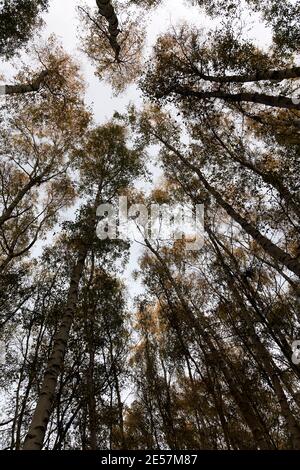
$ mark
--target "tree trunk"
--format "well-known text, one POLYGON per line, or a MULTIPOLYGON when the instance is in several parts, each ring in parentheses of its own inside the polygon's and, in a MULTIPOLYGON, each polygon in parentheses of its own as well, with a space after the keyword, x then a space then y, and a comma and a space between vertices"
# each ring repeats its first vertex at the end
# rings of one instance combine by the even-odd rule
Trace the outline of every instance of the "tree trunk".
POLYGON ((87 254, 87 247, 83 245, 78 254, 77 262, 72 271, 66 307, 59 329, 54 342, 53 348, 44 376, 39 397, 30 427, 24 443, 23 450, 41 450, 52 409, 58 378, 63 366, 65 353, 71 327, 76 309, 79 287, 80 282, 84 268, 87 254))
POLYGON ((8 220, 10 219, 12 214, 14 210, 22 200, 27 193, 36 185, 41 183, 42 179, 45 174, 45 172, 43 172, 43 174, 37 177, 33 178, 31 178, 27 184, 21 189, 18 192, 16 196, 9 206, 4 210, 0 217, 0 227, 8 220))
POLYGON ((197 98, 201 100, 206 99, 217 98, 222 100, 226 102, 249 102, 258 104, 262 104, 267 106, 285 109, 293 109, 300 110, 300 104, 298 100, 294 100, 285 96, 281 95, 277 96, 268 95, 263 93, 252 92, 246 92, 230 93, 222 91, 213 91, 209 92, 201 91, 197 91, 192 89, 184 88, 178 86, 176 87, 170 87, 166 94, 173 93, 177 94, 184 97, 192 97, 197 98))
POLYGON ((120 32, 119 27, 119 22, 114 9, 111 3, 111 0, 96 0, 97 5, 99 13, 101 16, 105 17, 109 25, 108 29, 109 33, 109 41, 111 46, 115 53, 115 57, 116 61, 119 61, 120 45, 118 44, 117 37, 120 32))

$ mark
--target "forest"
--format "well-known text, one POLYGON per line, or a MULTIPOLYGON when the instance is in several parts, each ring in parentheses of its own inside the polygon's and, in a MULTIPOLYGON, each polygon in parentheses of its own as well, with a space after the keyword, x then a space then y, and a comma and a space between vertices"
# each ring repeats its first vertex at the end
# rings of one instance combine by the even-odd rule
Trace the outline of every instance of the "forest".
POLYGON ((300 1, 291 0, 0 0, 0 450, 90 450, 300 450, 300 1), (175 223, 171 208, 180 207, 203 208, 201 243, 195 246, 196 233, 162 236, 163 215, 158 209, 156 236, 149 236, 149 219, 143 225, 141 214, 154 206, 166 210, 171 222, 175 223), (109 209, 118 210, 119 200, 127 201, 136 235, 131 238, 109 228, 109 209))

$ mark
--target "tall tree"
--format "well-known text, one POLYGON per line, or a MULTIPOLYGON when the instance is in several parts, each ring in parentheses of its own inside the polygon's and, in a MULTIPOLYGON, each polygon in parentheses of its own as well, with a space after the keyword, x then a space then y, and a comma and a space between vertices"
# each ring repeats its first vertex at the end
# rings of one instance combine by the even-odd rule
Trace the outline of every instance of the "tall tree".
MULTIPOLYGON (((0 148, 2 164, 1 175, 1 212, 0 219, 1 235, 1 271, 14 260, 26 255, 40 237, 56 222, 59 211, 73 202, 75 194, 74 185, 71 179, 70 170, 73 160, 72 153, 77 147, 90 120, 90 114, 85 108, 83 101, 84 86, 76 63, 68 56, 53 38, 45 46, 36 51, 40 65, 47 68, 47 77, 42 87, 32 93, 13 94, 4 98, 5 102, 3 110, 7 117, 2 121, 1 128, 2 139, 0 148)), ((18 73, 21 80, 42 73, 26 68, 18 73)))

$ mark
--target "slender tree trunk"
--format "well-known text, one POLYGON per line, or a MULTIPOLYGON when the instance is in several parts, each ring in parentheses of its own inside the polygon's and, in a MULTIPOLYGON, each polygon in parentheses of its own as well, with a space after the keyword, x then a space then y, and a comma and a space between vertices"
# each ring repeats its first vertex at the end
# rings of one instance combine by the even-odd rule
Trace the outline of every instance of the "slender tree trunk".
MULTIPOLYGON (((66 305, 62 318, 60 326, 55 337, 52 352, 44 374, 44 378, 38 400, 30 426, 23 446, 23 450, 38 450, 42 449, 44 439, 47 427, 52 410, 58 379, 63 367, 65 354, 70 332, 77 306, 79 287, 85 266, 86 259, 89 251, 89 247, 87 242, 82 241, 78 249, 76 262, 72 269, 66 305)), ((96 227, 96 211, 101 199, 101 186, 99 186, 93 205, 90 207, 91 213, 86 222, 90 225, 90 230, 95 233, 96 227)))
POLYGON ((22 200, 24 197, 33 187, 41 182, 43 176, 41 174, 41 176, 34 178, 30 179, 30 180, 23 188, 19 190, 16 196, 9 206, 4 210, 0 217, 0 227, 8 220, 10 219, 14 210, 22 200))
POLYGON ((270 439, 265 437, 265 432, 247 399, 247 395, 243 389, 240 391, 234 378, 234 368, 232 369, 228 368, 228 363, 224 358, 223 350, 218 350, 214 344, 209 332, 211 329, 206 319, 202 316, 201 321, 196 320, 193 313, 185 299, 182 295, 168 267, 160 255, 146 239, 145 244, 156 257, 162 266, 183 308, 186 313, 189 320, 191 322, 191 326, 199 337, 200 342, 200 346, 205 356, 207 355, 206 348, 214 355, 215 359, 218 363, 221 370, 227 383, 231 393, 235 400, 252 434, 259 449, 272 449, 274 446, 270 439), (202 344, 204 340, 205 345, 202 344), (205 330, 206 327, 208 331, 205 330))
POLYGON ((267 70, 257 71, 253 73, 242 75, 231 75, 213 76, 202 73, 196 69, 195 71, 200 78, 207 81, 221 83, 242 83, 262 81, 281 81, 287 79, 300 78, 300 67, 292 67, 288 68, 279 70, 267 70))
POLYGON ((193 98, 197 98, 201 100, 218 98, 226 102, 249 102, 277 108, 300 110, 300 103, 297 101, 282 95, 274 96, 256 92, 246 92, 230 93, 222 91, 213 91, 209 92, 190 89, 178 86, 176 87, 171 87, 164 95, 173 93, 186 98, 190 97, 193 98))
POLYGON ((47 427, 52 410, 58 378, 63 366, 66 349, 72 323, 77 304, 79 285, 84 268, 87 254, 87 247, 83 245, 79 251, 77 262, 72 271, 66 307, 58 332, 54 341, 53 349, 45 373, 39 397, 29 430, 24 443, 23 450, 42 450, 44 439, 47 427))
MULTIPOLYGON (((86 387, 87 403, 88 417, 89 439, 89 450, 97 450, 98 445, 97 432, 97 407, 95 395, 96 395, 94 378, 95 370, 95 318, 95 305, 88 305, 88 295, 86 301, 86 308, 84 308, 85 322, 85 330, 87 338, 86 340, 88 349, 89 361, 86 376, 86 387)), ((94 255, 92 255, 92 264, 89 279, 86 288, 87 294, 92 290, 95 267, 94 259, 94 255)))
POLYGON ((245 168, 249 169, 255 174, 261 177, 264 182, 269 185, 275 188, 278 192, 281 198, 285 201, 287 208, 291 207, 294 213, 300 218, 300 204, 294 200, 294 196, 290 192, 288 188, 283 184, 282 180, 279 175, 277 175, 272 172, 265 172, 259 168, 253 163, 238 155, 227 146, 214 129, 212 129, 213 134, 220 144, 225 150, 229 156, 232 160, 238 163, 245 168))
POLYGON ((298 259, 294 258, 276 245, 269 239, 265 236, 255 227, 242 216, 229 204, 225 201, 218 191, 213 188, 204 177, 201 172, 198 172, 199 179, 200 179, 206 189, 213 195, 217 202, 245 231, 247 233, 272 257, 287 267, 291 271, 300 277, 300 265, 298 259))
POLYGON ((117 374, 115 364, 113 366, 113 374, 115 385, 117 399, 118 409, 119 426, 121 439, 121 445, 120 449, 125 450, 126 448, 125 436, 124 429, 123 409, 123 405, 120 388, 118 375, 117 374))
POLYGON ((88 399, 88 411, 89 433, 89 448, 92 450, 97 450, 97 415, 96 410, 95 387, 94 381, 95 363, 95 355, 94 348, 90 348, 89 355, 89 364, 87 374, 87 385, 88 391, 87 389, 88 399))
POLYGON ((37 78, 30 83, 25 84, 7 85, 2 85, 0 90, 0 94, 8 95, 15 94, 22 94, 34 92, 38 92, 44 83, 45 79, 49 74, 49 70, 46 70, 41 72, 37 78))
POLYGON ((117 38, 120 32, 119 27, 119 22, 117 16, 113 7, 110 0, 96 0, 97 7, 100 15, 106 18, 108 22, 109 40, 111 46, 115 53, 115 57, 116 61, 119 61, 120 47, 119 42, 118 44, 117 38))
POLYGON ((290 409, 287 399, 278 377, 278 369, 274 363, 272 357, 259 338, 254 328, 253 323, 246 306, 245 307, 243 299, 235 285, 235 279, 225 261, 215 242, 212 240, 213 243, 216 249, 217 255, 228 280, 228 286, 232 292, 241 310, 242 317, 246 320, 247 327, 249 332, 249 340, 252 347, 256 354, 257 364, 261 362, 272 384, 281 409, 282 414, 286 421, 287 427, 291 435, 294 449, 299 451, 300 447, 300 429, 298 424, 290 409))

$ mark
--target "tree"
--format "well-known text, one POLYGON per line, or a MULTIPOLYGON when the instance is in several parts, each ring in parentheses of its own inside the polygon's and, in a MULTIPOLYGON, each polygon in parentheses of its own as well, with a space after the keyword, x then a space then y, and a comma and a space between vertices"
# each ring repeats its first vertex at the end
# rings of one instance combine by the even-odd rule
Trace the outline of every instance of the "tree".
MULTIPOLYGON (((137 121, 143 135, 143 132, 148 143, 153 141, 162 143, 167 149, 167 163, 176 172, 180 171, 181 166, 196 175, 204 189, 214 198, 219 206, 236 222, 240 225, 243 230, 248 234, 272 257, 278 262, 284 265, 298 276, 300 272, 298 258, 292 256, 274 243, 267 237, 253 224, 237 211, 208 180, 204 173, 194 162, 201 160, 200 147, 196 147, 196 155, 194 149, 188 150, 186 155, 175 147, 180 144, 179 137, 178 126, 165 115, 159 113, 154 111, 154 112, 142 115, 140 122, 137 121), (179 168, 175 165, 175 156, 179 159, 180 163, 179 168)), ((203 146, 204 151, 207 149, 203 146)))
MULTIPOLYGON (((132 81, 145 101, 143 107, 130 105, 123 116, 116 111, 112 120, 99 126, 86 106, 79 64, 66 54, 53 36, 45 44, 33 46, 29 65, 22 64, 14 78, 1 88, 0 251, 0 323, 1 447, 7 450, 125 450, 129 449, 154 450, 300 450, 299 391, 300 374, 294 341, 299 339, 300 260, 299 161, 299 81, 297 24, 298 5, 288 1, 219 1, 193 0, 189 2, 216 20, 217 28, 205 31, 184 23, 160 35, 143 71, 145 23, 139 19, 164 3, 157 0, 132 0, 127 2, 95 1, 94 8, 79 7, 81 45, 96 67, 96 75, 107 80, 118 94, 132 81), (165 232, 163 216, 145 226, 138 217, 146 208, 154 217, 153 203, 170 208, 184 208, 184 221, 200 204, 204 204, 202 247, 191 245, 197 234, 189 227, 180 240, 165 232), (133 276, 139 287, 128 290, 128 271, 124 270, 135 251, 120 229, 113 235, 106 217, 110 210, 107 204, 101 216, 97 206, 108 203, 117 211, 118 195, 126 196, 128 204, 140 204, 127 215, 139 232, 139 259, 133 276), (255 12, 259 22, 273 31, 271 48, 259 48, 241 26, 255 12), (139 183, 158 164, 163 174, 159 179, 154 176, 151 189, 139 183)), ((169 210, 171 224, 179 219, 169 210)))
POLYGON ((291 60, 287 61, 277 55, 268 54, 258 50, 251 42, 238 40, 235 33, 230 29, 223 31, 218 30, 213 33, 208 34, 207 38, 197 29, 188 29, 187 25, 183 25, 178 33, 170 33, 160 38, 154 49, 154 56, 148 64, 148 70, 143 81, 143 88, 148 96, 159 101, 166 100, 189 103, 200 101, 204 103, 215 103, 219 100, 223 101, 227 106, 233 103, 250 103, 286 109, 299 109, 299 103, 288 96, 278 93, 278 82, 287 79, 299 78, 299 68, 292 65, 291 60), (276 80, 276 95, 269 94, 266 90, 273 89, 276 80), (252 90, 242 84, 252 83, 252 90), (257 91, 256 83, 260 84, 261 90, 257 91))
MULTIPOLYGON (((295 2, 288 0, 279 0, 281 1, 271 0, 260 1, 254 0, 246 0, 247 5, 250 10, 261 13, 261 14, 267 25, 272 27, 273 33, 273 40, 279 51, 283 52, 290 51, 297 52, 299 49, 299 41, 300 37, 298 25, 300 13, 299 6, 295 2)), ((209 15, 216 16, 224 14, 228 17, 234 16, 238 11, 240 7, 240 3, 233 0, 210 1, 204 0, 191 0, 196 4, 204 8, 209 15)))
MULTIPOLYGON (((84 88, 77 65, 66 54, 53 38, 36 52, 40 66, 47 69, 47 77, 39 89, 31 93, 13 94, 5 98, 4 110, 7 118, 2 121, 1 157, 2 161, 1 178, 1 196, 0 235, 2 251, 1 256, 1 270, 5 269, 13 260, 24 257, 42 235, 56 222, 59 211, 73 202, 75 195, 74 186, 69 173, 73 158, 72 153, 80 141, 90 120, 90 114, 85 108, 82 97, 84 88), (42 187, 43 193, 39 192, 42 187)), ((19 71, 18 76, 21 81, 43 72, 27 69, 19 71)))
POLYGON ((48 8, 48 0, 2 0, 0 6, 0 56, 8 59, 15 55, 20 53, 20 49, 31 39, 35 31, 41 26, 42 20, 41 14, 48 8))
MULTIPOLYGON (((299 18, 300 14, 299 7, 296 3, 290 0, 246 0, 242 2, 234 0, 188 0, 193 5, 199 6, 205 13, 213 18, 221 17, 229 24, 237 18, 250 18, 253 12, 259 13, 267 26, 272 28, 273 36, 273 41, 277 49, 281 53, 297 52, 299 49, 299 18)), ((163 3, 163 0, 132 0, 133 3, 146 8, 154 8, 163 3)))

